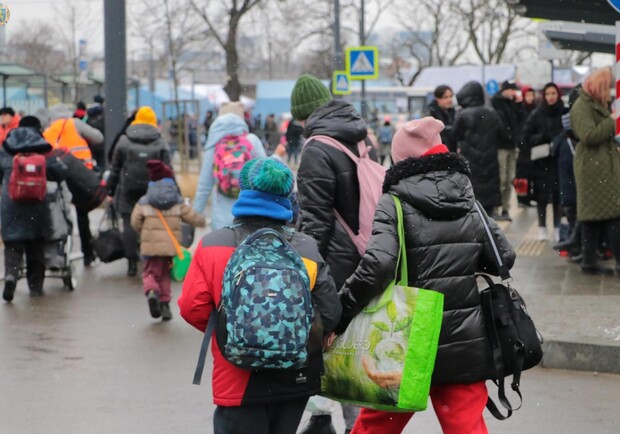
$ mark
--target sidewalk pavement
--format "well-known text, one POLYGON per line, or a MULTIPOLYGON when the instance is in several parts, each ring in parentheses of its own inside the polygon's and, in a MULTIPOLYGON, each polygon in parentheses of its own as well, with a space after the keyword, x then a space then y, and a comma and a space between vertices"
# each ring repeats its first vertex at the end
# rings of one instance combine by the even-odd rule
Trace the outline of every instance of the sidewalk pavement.
MULTIPOLYGON (((524 298, 529 312, 545 340, 542 367, 591 371, 620 374, 620 288, 620 276, 595 276, 583 275, 578 264, 572 264, 552 249, 553 241, 537 241, 538 228, 536 208, 520 208, 513 213, 513 223, 501 222, 500 224, 517 252, 517 260, 512 271, 513 285, 524 298)), ((606 265, 613 267, 613 259, 606 265)), ((550 237, 554 236, 551 229, 550 237)))

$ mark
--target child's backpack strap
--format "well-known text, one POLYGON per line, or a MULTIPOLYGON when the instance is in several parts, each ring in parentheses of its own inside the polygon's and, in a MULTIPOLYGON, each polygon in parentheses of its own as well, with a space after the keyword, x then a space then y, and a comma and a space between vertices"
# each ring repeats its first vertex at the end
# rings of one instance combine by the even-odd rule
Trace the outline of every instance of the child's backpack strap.
POLYGON ((209 346, 215 327, 217 316, 216 308, 211 312, 204 335, 194 376, 193 384, 200 385, 209 346))

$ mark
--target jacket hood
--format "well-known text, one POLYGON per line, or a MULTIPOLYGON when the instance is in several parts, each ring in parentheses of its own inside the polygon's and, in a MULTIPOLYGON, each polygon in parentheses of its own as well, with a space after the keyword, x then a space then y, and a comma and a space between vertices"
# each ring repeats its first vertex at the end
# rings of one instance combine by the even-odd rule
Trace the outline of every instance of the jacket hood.
POLYGON ((59 119, 72 118, 73 112, 67 105, 63 104, 57 104, 49 108, 49 119, 51 123, 59 119))
POLYGON ((249 132, 249 128, 244 119, 237 115, 232 113, 228 113, 217 117, 210 126, 206 145, 204 149, 208 149, 216 145, 220 140, 228 135, 240 135, 249 132))
POLYGON ((180 203, 182 203, 182 199, 179 193, 176 183, 171 178, 166 178, 161 180, 149 183, 146 195, 146 202, 155 208, 162 210, 167 210, 180 203))
POLYGON ((465 108, 469 107, 482 106, 485 104, 485 98, 484 91, 481 84, 474 81, 472 81, 465 84, 461 90, 457 94, 457 98, 459 105, 465 108))
POLYGON ((11 155, 28 152, 39 153, 46 153, 51 151, 52 147, 44 138, 40 133, 33 128, 27 127, 19 127, 10 131, 3 144, 4 149, 11 155))
POLYGON ((353 106, 346 102, 341 100, 333 100, 314 111, 307 121, 304 131, 304 136, 309 137, 317 135, 327 135, 339 141, 347 143, 356 143, 364 140, 367 136, 367 125, 359 113, 355 110, 353 106))
POLYGON ((131 125, 127 128, 126 133, 127 137, 133 142, 145 144, 151 143, 155 141, 161 137, 161 133, 158 129, 151 125, 145 124, 138 124, 134 125, 131 125))
POLYGON ((473 208, 475 200, 473 189, 469 178, 470 174, 469 164, 463 157, 454 153, 446 153, 422 157, 418 159, 409 158, 398 163, 387 171, 383 187, 384 193, 395 194, 431 219, 442 220, 455 220, 464 216, 473 208))

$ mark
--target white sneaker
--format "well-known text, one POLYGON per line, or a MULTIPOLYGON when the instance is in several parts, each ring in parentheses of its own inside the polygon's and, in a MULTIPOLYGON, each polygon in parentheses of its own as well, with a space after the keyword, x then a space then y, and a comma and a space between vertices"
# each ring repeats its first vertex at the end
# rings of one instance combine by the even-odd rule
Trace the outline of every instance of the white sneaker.
POLYGON ((545 227, 539 227, 538 237, 538 241, 547 241, 548 239, 548 235, 547 228, 545 227))
POLYGON ((554 242, 558 243, 560 240, 560 230, 559 228, 555 228, 554 231, 554 242))

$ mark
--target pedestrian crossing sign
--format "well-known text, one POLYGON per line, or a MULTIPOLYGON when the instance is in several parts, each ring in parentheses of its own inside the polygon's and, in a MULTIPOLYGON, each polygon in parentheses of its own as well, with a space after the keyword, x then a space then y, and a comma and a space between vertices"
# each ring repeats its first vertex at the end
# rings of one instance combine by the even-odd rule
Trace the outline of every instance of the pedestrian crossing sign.
POLYGON ((352 80, 370 80, 379 78, 379 63, 378 48, 375 46, 361 46, 359 47, 350 47, 346 49, 346 54, 345 58, 346 62, 346 72, 352 80))
POLYGON ((332 93, 335 95, 347 95, 352 93, 351 87, 350 78, 345 71, 334 71, 332 81, 332 93))

